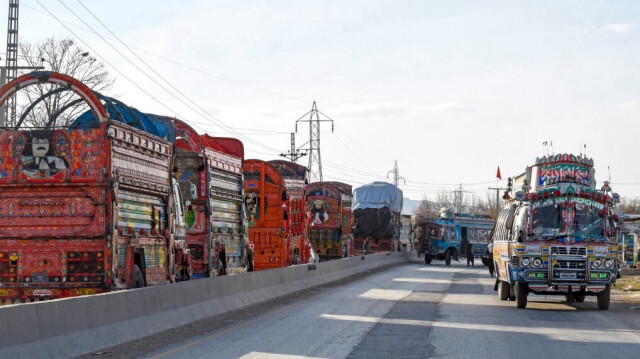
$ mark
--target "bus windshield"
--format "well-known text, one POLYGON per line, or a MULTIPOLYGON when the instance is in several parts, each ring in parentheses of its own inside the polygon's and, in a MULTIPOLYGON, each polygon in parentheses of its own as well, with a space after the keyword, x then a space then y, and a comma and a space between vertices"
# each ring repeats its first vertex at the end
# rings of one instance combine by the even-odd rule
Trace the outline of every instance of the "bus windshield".
POLYGON ((604 228, 602 219, 599 214, 601 205, 594 203, 564 203, 559 203, 544 205, 534 209, 532 214, 533 230, 534 235, 550 239, 571 236, 580 237, 584 239, 603 239, 604 233, 604 228))

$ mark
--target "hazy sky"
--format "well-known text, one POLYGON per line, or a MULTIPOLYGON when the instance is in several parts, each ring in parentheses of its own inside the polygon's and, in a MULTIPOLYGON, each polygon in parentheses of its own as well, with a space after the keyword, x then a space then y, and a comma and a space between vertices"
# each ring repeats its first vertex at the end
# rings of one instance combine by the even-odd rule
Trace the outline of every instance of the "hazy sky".
MULTIPOLYGON (((484 198, 488 187, 496 185, 496 170, 499 165, 505 186, 507 176, 517 175, 543 153, 543 141, 552 141, 555 153, 584 151, 595 160, 598 183, 611 176, 614 191, 626 197, 640 196, 640 148, 638 138, 640 115, 640 29, 636 23, 640 16, 640 1, 424 1, 176 1, 20 0, 19 41, 39 42, 49 37, 71 37, 105 63, 117 79, 112 95, 143 112, 177 116, 212 135, 239 137, 245 144, 246 158, 279 159, 279 153, 288 151, 296 120, 309 111, 315 100, 319 110, 335 121, 334 133, 326 122, 322 124, 321 151, 324 178, 358 185, 386 179, 396 160, 407 185, 400 183, 406 197, 417 200, 459 187, 484 198), (137 65, 137 69, 111 46, 137 65), (145 61, 141 63, 129 49, 145 61)), ((299 125, 296 141, 298 146, 308 141, 308 125, 299 125)), ((6 25, 7 3, 2 3, 0 17, 6 25)))

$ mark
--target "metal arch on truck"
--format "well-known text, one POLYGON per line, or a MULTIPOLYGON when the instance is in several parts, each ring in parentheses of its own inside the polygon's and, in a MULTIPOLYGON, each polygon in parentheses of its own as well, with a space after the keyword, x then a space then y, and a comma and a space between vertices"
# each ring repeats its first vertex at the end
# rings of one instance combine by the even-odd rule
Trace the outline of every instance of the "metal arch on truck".
POLYGON ((100 122, 105 122, 109 117, 108 112, 94 92, 84 84, 78 80, 70 76, 58 73, 47 71, 36 71, 17 77, 5 85, 0 90, 0 105, 4 104, 4 101, 19 89, 36 84, 44 83, 48 83, 70 88, 88 104, 100 122))

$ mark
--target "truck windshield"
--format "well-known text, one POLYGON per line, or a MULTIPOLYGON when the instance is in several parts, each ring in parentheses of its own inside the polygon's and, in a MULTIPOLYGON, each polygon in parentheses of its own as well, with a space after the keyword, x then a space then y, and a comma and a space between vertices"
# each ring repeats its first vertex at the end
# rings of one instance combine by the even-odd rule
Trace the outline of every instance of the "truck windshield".
POLYGON ((533 232, 535 236, 539 236, 547 238, 557 238, 569 236, 573 236, 580 237, 584 239, 603 239, 604 233, 604 228, 602 219, 599 214, 601 208, 593 203, 560 203, 541 206, 533 210, 533 232))

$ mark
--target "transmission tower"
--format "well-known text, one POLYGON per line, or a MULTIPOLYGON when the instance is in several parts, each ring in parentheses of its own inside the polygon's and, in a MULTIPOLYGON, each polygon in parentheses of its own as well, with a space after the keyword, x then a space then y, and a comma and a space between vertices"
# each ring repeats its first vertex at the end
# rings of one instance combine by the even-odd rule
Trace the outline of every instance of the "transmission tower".
POLYGON ((290 159, 290 161, 296 163, 297 159, 298 159, 303 156, 307 155, 306 150, 298 149, 295 148, 295 133, 291 133, 291 148, 289 152, 285 153, 281 153, 280 156, 290 159))
POLYGON ((308 151, 309 157, 309 162, 308 169, 310 173, 309 178, 310 182, 323 182, 320 148, 320 122, 331 122, 332 126, 332 133, 334 129, 334 121, 321 112, 317 110, 316 102, 314 101, 311 110, 296 121, 296 134, 298 127, 298 123, 303 122, 309 122, 309 147, 308 151), (326 117, 326 119, 320 119, 320 115, 326 117), (309 119, 304 119, 307 115, 309 119))
POLYGON ((389 178, 389 174, 393 174, 393 184, 397 187, 399 187, 399 181, 401 178, 406 186, 406 182, 405 178, 399 175, 399 170, 397 162, 397 159, 395 162, 394 168, 390 171, 387 174, 387 178, 389 178))
MULTIPOLYGON (((6 52, 6 65, 4 69, 2 69, 2 85, 16 78, 17 74, 18 44, 18 26, 19 4, 19 0, 9 0, 8 25, 6 52)), ((5 108, 2 109, 2 117, 0 120, 0 126, 7 126, 11 127, 15 125, 16 100, 15 94, 7 98, 5 108)))

